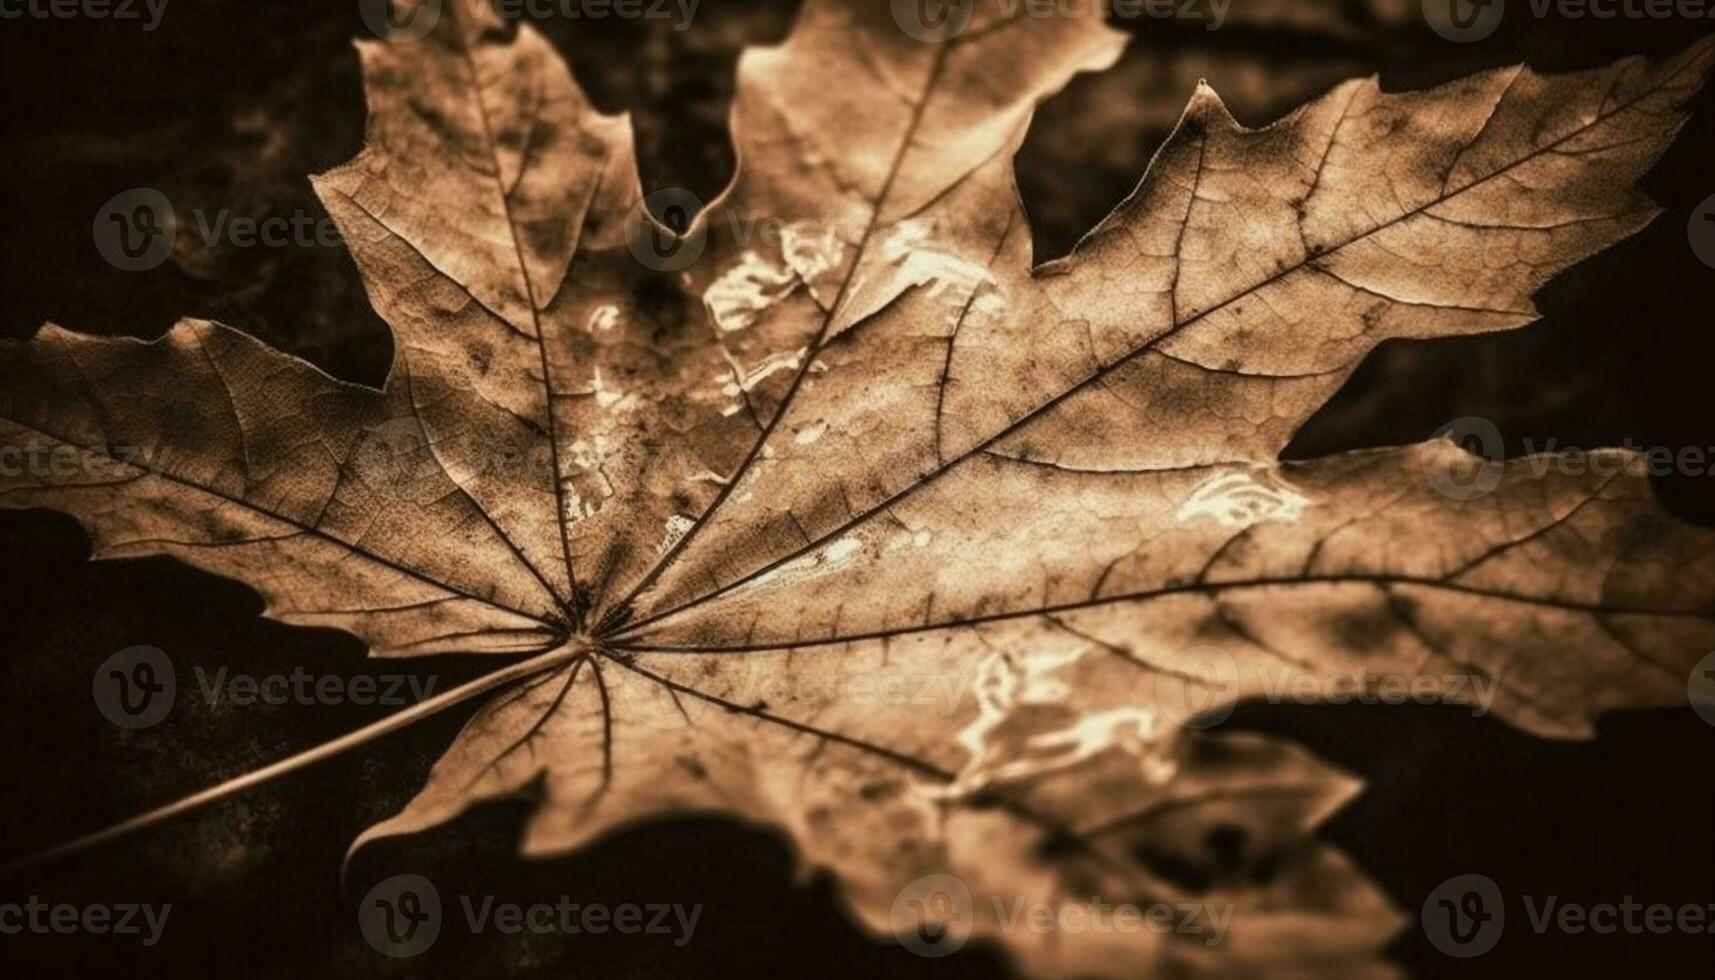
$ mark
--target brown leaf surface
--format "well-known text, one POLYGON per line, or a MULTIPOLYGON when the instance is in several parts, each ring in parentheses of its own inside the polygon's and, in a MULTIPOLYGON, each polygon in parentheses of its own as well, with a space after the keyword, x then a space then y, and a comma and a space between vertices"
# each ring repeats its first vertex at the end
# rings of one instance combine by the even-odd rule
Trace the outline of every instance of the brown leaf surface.
POLYGON ((1007 20, 988 7, 950 43, 912 40, 878 3, 810 2, 787 42, 744 56, 733 120, 739 174, 684 235, 703 252, 683 269, 653 269, 633 257, 638 236, 664 233, 642 214, 629 121, 595 112, 548 43, 475 2, 453 4, 419 43, 359 42, 371 110, 366 150, 315 181, 397 346, 385 389, 348 385, 218 324, 186 320, 156 343, 93 339, 48 326, 29 344, 0 347, 4 445, 49 463, 0 476, 0 505, 62 509, 83 520, 104 558, 165 554, 256 587, 277 619, 352 631, 378 655, 550 653, 547 665, 480 708, 406 809, 359 840, 430 829, 483 800, 535 793, 525 852, 559 853, 647 816, 706 812, 778 828, 810 866, 836 875, 857 919, 885 933, 899 892, 924 874, 956 874, 978 898, 969 927, 1002 943, 1030 974, 1373 975, 1398 918, 1385 897, 1312 834, 1360 785, 1289 744, 1202 727, 1232 701, 1358 676, 1397 677, 1545 736, 1586 737, 1604 710, 1683 703, 1687 670, 1715 641, 1715 535, 1674 522, 1653 501, 1636 455, 1612 450, 1577 468, 1551 456, 1484 465, 1447 441, 1283 464, 1276 455, 1379 341, 1509 330, 1533 319, 1532 294, 1552 276, 1641 228, 1656 212, 1632 186, 1672 140, 1712 58, 1707 41, 1671 61, 1548 77, 1518 66, 1417 93, 1350 81, 1266 129, 1243 129, 1203 86, 1133 194, 1061 261, 1036 266, 1011 164, 1038 102, 1119 56, 1121 38, 1094 16, 1007 20), (1007 928, 988 895, 1073 907, 1094 901, 1204 903, 1234 916, 1218 947, 1196 934, 1057 937, 1007 928))

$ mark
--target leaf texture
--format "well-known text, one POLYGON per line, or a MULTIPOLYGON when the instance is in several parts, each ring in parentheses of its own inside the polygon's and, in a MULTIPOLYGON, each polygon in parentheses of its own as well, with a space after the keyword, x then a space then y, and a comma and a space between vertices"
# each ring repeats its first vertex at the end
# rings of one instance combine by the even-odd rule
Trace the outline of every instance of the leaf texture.
POLYGON ((383 390, 343 383, 219 324, 185 320, 155 343, 90 338, 49 325, 29 344, 0 346, 4 444, 65 464, 0 475, 0 506, 57 508, 81 519, 104 558, 166 554, 257 588, 280 620, 349 630, 380 656, 568 651, 558 664, 501 692, 474 714, 413 801, 357 842, 434 828, 484 800, 534 795, 525 853, 564 853, 638 819, 697 812, 730 816, 783 832, 808 866, 834 875, 859 922, 887 933, 895 897, 922 875, 955 874, 976 893, 1077 908, 1098 901, 1220 904, 1234 913, 1223 944, 1185 935, 1056 936, 1011 929, 980 899, 971 924, 1031 974, 1377 976, 1399 918, 1386 897, 1313 833, 1361 784, 1297 748, 1264 736, 1206 731, 1207 712, 1296 683, 1386 674, 1459 702, 1488 686, 1500 718, 1543 737, 1589 737, 1603 711, 1683 703, 1688 669, 1715 641, 1715 534, 1674 521, 1653 501, 1637 454, 1607 450, 1576 471, 1550 456, 1486 465, 1447 441, 1283 463, 1280 450, 1379 342, 1511 330, 1536 317, 1531 297, 1551 276, 1642 228, 1657 211, 1633 186, 1672 141, 1712 59, 1708 41, 1672 59, 1548 77, 1517 66, 1416 93, 1350 81, 1262 130, 1241 127, 1202 85, 1135 191, 1064 259, 1037 266, 1011 166, 1037 103, 1118 57, 1121 37, 1094 15, 1009 19, 993 4, 949 42, 914 41, 879 4, 812 0, 785 43, 743 57, 732 128, 741 166, 728 189, 688 226, 668 230, 643 214, 629 121, 597 112, 541 36, 462 0, 418 43, 359 42, 371 118, 363 154, 314 180, 396 342, 383 390), (699 243, 702 256, 680 269, 650 268, 632 255, 638 233, 699 243), (1493 479, 1487 495, 1447 495, 1437 477, 1477 469, 1493 479))

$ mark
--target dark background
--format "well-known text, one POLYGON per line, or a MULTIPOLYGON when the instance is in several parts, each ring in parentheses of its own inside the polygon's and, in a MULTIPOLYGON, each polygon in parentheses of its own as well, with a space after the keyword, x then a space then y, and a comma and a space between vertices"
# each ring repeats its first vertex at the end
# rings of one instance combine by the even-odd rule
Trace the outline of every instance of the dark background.
MULTIPOLYGON (((0 880, 0 901, 173 902, 162 945, 146 950, 124 937, 0 937, 0 968, 9 976, 703 975, 1000 975, 1004 965, 982 948, 933 962, 855 931, 826 881, 797 881, 785 842, 729 823, 681 821, 644 826, 570 859, 522 863, 512 853, 523 805, 492 805, 442 831, 366 850, 342 893, 337 870, 350 838, 403 803, 468 713, 458 710, 361 752, 93 853, 0 880), (429 875, 444 895, 493 893, 504 901, 703 902, 695 939, 678 949, 665 937, 464 935, 449 927, 427 955, 393 963, 371 952, 353 926, 353 894, 400 870, 429 875)), ((155 337, 183 314, 219 318, 349 379, 379 383, 390 356, 386 329, 368 308, 350 258, 340 248, 205 246, 184 234, 172 261, 149 273, 120 273, 95 253, 89 227, 103 201, 132 186, 158 187, 180 206, 258 217, 324 214, 305 180, 360 149, 364 110, 351 38, 365 32, 354 2, 171 1, 158 31, 116 21, 1 20, 0 336, 23 338, 48 319, 77 330, 155 337)), ((1592 743, 1541 742, 1460 708, 1244 707, 1226 725, 1282 733, 1369 780, 1368 790, 1325 828, 1410 916, 1444 878, 1481 872, 1513 897, 1501 945, 1476 961, 1445 958, 1411 925, 1392 948, 1396 960, 1418 976, 1715 976, 1711 936, 1532 935, 1517 895, 1559 895, 1564 902, 1708 903, 1715 898, 1710 757, 1715 731, 1689 710, 1612 715, 1592 743)), ((254 592, 162 559, 88 564, 86 537, 63 515, 0 511, 0 723, 3 855, 27 853, 345 732, 386 712, 350 706, 214 708, 184 694, 165 724, 132 734, 104 722, 88 695, 94 667, 125 645, 158 645, 175 658, 183 692, 197 666, 255 673, 373 673, 351 637, 265 622, 254 592)), ((1474 414, 1495 420, 1515 454, 1526 444, 1715 447, 1710 408, 1710 271, 1690 252, 1684 227, 1694 207, 1715 190, 1709 97, 1646 186, 1667 211, 1646 232, 1561 276, 1540 298, 1544 321, 1506 336, 1382 347, 1292 447, 1296 456, 1421 440, 1449 419, 1474 414)), ((1084 76, 1042 110, 1018 164, 1042 259, 1060 254, 1130 188, 1199 76, 1208 76, 1242 121, 1260 125, 1346 76, 1380 70, 1388 87, 1418 87, 1517 59, 1555 70, 1678 50, 1709 29, 1685 21, 1533 21, 1515 9, 1499 33, 1482 43, 1454 46, 1425 30, 1413 0, 1384 5, 1299 1, 1292 9, 1315 14, 1295 29, 1169 22, 1144 22, 1124 62, 1105 76, 1084 76)), ((704 0, 690 29, 614 20, 541 23, 602 109, 635 113, 646 188, 684 186, 708 200, 732 172, 725 120, 737 51, 784 35, 793 4, 704 0)), ((1715 476, 1681 475, 1657 482, 1670 509, 1715 526, 1715 476)), ((482 671, 470 660, 405 667, 449 687, 482 671)))

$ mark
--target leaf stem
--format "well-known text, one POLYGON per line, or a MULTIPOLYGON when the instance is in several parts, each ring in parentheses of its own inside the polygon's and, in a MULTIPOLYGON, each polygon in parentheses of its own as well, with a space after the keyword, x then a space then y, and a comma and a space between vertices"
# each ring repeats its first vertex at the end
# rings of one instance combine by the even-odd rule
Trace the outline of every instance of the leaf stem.
POLYGON ((74 854, 154 825, 356 748, 470 699, 521 679, 556 668, 587 654, 586 649, 568 644, 487 674, 415 704, 388 717, 307 750, 105 828, 1 865, 0 872, 7 873, 74 854))

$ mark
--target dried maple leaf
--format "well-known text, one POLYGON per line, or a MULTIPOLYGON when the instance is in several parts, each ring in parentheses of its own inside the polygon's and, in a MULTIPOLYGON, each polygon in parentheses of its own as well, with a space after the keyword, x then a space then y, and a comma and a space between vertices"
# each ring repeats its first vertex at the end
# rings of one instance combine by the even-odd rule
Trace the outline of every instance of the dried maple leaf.
POLYGON ((1542 736, 1587 737, 1602 710, 1683 703, 1688 667, 1715 642, 1715 535, 1677 523, 1653 504, 1635 454, 1610 452, 1579 468, 1546 457, 1482 466, 1449 440, 1284 464, 1276 454, 1377 342, 1511 329, 1534 318, 1530 295, 1557 271, 1643 227, 1656 211, 1631 185, 1669 144, 1712 59, 1707 41, 1675 59, 1547 78, 1516 67, 1409 94, 1351 81, 1264 130, 1243 129, 1202 86, 1135 193, 1063 260, 1035 269, 1010 164, 1036 105, 1077 73, 1111 64, 1120 39, 1094 15, 1004 19, 988 8, 950 42, 914 41, 875 3, 810 2, 788 42, 744 57, 732 128, 742 165, 728 190, 651 269, 632 248, 661 230, 642 215, 628 121, 595 112, 547 43, 475 2, 452 3, 422 41, 360 44, 371 111, 366 150, 315 182, 395 339, 395 363, 382 391, 346 384, 215 323, 185 320, 157 343, 94 339, 51 327, 0 354, 6 446, 79 463, 0 477, 6 507, 52 507, 80 517, 106 558, 167 554, 258 588, 273 618, 356 633, 382 658, 468 651, 529 655, 368 730, 79 842, 158 820, 492 690, 413 801, 361 840, 438 826, 479 801, 534 792, 523 851, 556 854, 650 815, 714 812, 781 830, 808 866, 832 873, 863 923, 886 932, 895 898, 919 876, 952 873, 973 892, 1077 908, 1093 901, 1204 902, 1234 910, 1223 945, 1187 935, 1010 932, 985 900, 962 926, 1000 941, 1030 973, 1384 973, 1376 953, 1398 924, 1388 900, 1311 833, 1359 784, 1294 747, 1260 736, 1206 732, 1195 716, 1278 683, 1380 673, 1439 687, 1456 677, 1492 684, 1498 715, 1542 736), (1467 465, 1488 493, 1455 492, 1467 465))

